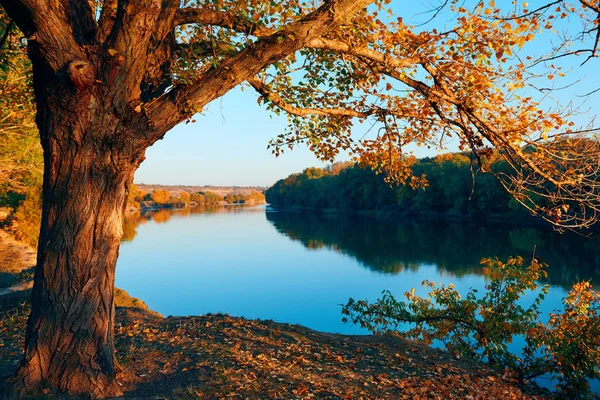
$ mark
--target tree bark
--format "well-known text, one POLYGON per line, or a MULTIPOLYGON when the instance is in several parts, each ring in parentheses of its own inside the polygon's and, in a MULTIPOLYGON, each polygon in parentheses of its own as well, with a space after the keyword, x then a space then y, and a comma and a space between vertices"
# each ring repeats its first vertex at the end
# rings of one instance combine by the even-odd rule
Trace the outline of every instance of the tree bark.
POLYGON ((122 222, 128 193, 135 171, 143 159, 143 150, 136 147, 126 120, 115 111, 113 101, 101 101, 109 96, 94 89, 81 91, 76 84, 60 89, 50 81, 45 83, 43 92, 35 92, 39 103, 38 120, 45 159, 42 222, 32 297, 32 311, 28 321, 24 359, 12 381, 8 394, 8 398, 19 398, 29 394, 39 394, 42 389, 48 387, 71 394, 86 394, 96 398, 115 396, 122 393, 116 378, 118 369, 114 346, 114 287, 115 269, 122 232, 122 222))

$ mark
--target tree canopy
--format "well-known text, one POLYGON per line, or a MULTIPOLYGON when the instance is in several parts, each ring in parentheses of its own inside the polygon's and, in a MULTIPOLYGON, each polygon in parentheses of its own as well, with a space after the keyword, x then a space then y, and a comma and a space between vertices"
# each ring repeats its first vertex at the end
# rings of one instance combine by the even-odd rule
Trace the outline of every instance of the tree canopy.
POLYGON ((3 0, 3 5, 44 61, 43 68, 66 73, 77 91, 102 91, 102 87, 115 85, 124 97, 115 107, 142 126, 137 145, 144 150, 178 123, 190 120, 212 101, 243 82, 253 87, 268 110, 289 115, 289 128, 269 144, 276 155, 299 143, 307 144, 321 160, 332 160, 343 150, 365 165, 382 172, 390 182, 422 186, 427 180, 412 173, 407 145, 441 146, 447 136, 457 136, 460 150, 473 150, 483 166, 491 148, 496 148, 516 173, 501 176, 504 186, 525 206, 558 226, 581 227, 595 222, 598 210, 598 164, 593 162, 600 152, 594 128, 573 125, 572 110, 553 100, 539 78, 553 80, 565 74, 552 61, 565 56, 582 55, 584 63, 598 54, 598 4, 589 0, 540 2, 535 8, 525 3, 509 8, 490 2, 441 1, 426 11, 436 14, 447 8, 455 15, 453 27, 410 26, 390 10, 389 0, 303 2, 299 0, 190 2, 156 1, 143 6, 133 6, 114 0, 53 9, 39 0, 3 0), (546 31, 574 27, 564 22, 572 18, 582 21, 576 32, 563 33, 545 53, 524 52, 522 48, 546 31), (374 124, 373 133, 358 139, 351 134, 356 123, 374 124))

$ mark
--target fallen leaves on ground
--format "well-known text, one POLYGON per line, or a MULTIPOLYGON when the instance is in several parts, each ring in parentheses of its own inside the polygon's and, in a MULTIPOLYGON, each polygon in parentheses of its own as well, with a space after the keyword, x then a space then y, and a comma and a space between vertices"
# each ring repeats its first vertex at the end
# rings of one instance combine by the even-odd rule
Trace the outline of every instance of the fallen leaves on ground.
MULTIPOLYGON (((125 398, 148 399, 192 399, 196 398, 225 399, 309 399, 313 398, 356 399, 524 399, 543 398, 532 394, 533 388, 519 387, 515 381, 495 374, 484 367, 414 342, 390 336, 351 336, 321 333, 299 326, 218 315, 161 318, 139 309, 122 308, 117 311, 116 336, 117 356, 121 366, 120 379, 127 389, 125 398)), ((21 300, 13 305, 0 307, 0 373, 6 377, 13 371, 20 357, 29 305, 21 300)))

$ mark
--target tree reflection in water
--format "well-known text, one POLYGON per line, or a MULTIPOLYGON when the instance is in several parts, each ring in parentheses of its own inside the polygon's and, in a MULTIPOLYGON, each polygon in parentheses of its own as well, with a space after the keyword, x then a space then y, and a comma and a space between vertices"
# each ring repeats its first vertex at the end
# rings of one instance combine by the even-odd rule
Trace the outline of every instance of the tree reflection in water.
POLYGON ((518 255, 530 259, 534 252, 537 258, 547 263, 550 283, 568 288, 576 281, 582 279, 600 283, 600 241, 597 237, 587 238, 571 233, 560 234, 544 227, 516 227, 503 224, 481 224, 463 221, 451 222, 436 220, 415 220, 392 224, 371 217, 342 215, 313 212, 273 212, 266 213, 267 218, 281 234, 301 243, 308 249, 328 248, 355 258, 365 267, 381 273, 396 273, 406 270, 417 271, 422 264, 434 264, 440 273, 461 276, 472 274, 481 274, 482 269, 478 262, 485 257, 497 257, 501 259, 518 255))
MULTIPOLYGON (((391 223, 365 216, 330 214, 315 212, 272 211, 267 209, 266 218, 279 233, 313 250, 327 248, 355 258, 366 268, 380 273, 393 274, 406 270, 417 271, 424 264, 435 265, 439 273, 453 276, 480 275, 482 270, 478 260, 487 257, 497 257, 501 259, 518 255, 526 259, 531 258, 534 252, 536 257, 549 265, 549 283, 570 288, 573 282, 584 279, 600 284, 600 241, 597 236, 587 238, 571 233, 560 234, 547 227, 516 227, 505 224, 486 224, 465 221, 415 220, 398 223, 391 223)), ((222 206, 211 205, 178 209, 166 209, 126 215, 123 228, 123 241, 130 241, 135 238, 137 226, 145 222, 165 223, 174 218, 184 218, 199 214, 217 215, 227 213, 250 212, 265 213, 264 207, 222 206)))
POLYGON ((133 241, 137 233, 136 227, 149 221, 153 221, 159 224, 168 222, 173 217, 179 217, 183 218, 199 214, 218 214, 244 212, 245 213, 250 212, 265 213, 264 208, 257 207, 253 205, 244 206, 243 204, 235 205, 230 205, 224 206, 211 204, 206 206, 202 205, 177 209, 173 208, 162 208, 157 210, 139 211, 131 212, 125 215, 123 226, 123 233, 121 242, 133 241))

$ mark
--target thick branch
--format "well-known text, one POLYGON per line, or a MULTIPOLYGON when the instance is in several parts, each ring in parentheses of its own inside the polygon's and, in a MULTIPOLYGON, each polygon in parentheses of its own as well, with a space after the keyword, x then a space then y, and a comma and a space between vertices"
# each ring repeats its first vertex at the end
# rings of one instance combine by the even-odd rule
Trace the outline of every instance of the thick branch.
POLYGON ((163 94, 168 87, 172 85, 173 71, 172 73, 173 66, 177 57, 177 44, 175 32, 172 29, 172 24, 177 10, 179 6, 179 0, 162 0, 161 12, 153 28, 154 30, 148 48, 148 53, 152 55, 147 60, 146 70, 143 81, 141 83, 141 100, 144 102, 149 101, 163 94))
POLYGON ((91 1, 83 1, 63 0, 64 6, 68 11, 73 32, 76 41, 80 46, 92 44, 96 40, 97 28, 95 9, 95 4, 91 1))
POLYGON ((267 36, 277 32, 275 30, 258 24, 254 21, 243 17, 238 14, 234 14, 207 9, 192 7, 187 7, 178 10, 175 19, 175 25, 193 24, 217 26, 234 30, 250 35, 259 36, 267 36))
POLYGON ((300 49, 313 39, 351 19, 353 15, 375 0, 328 0, 324 5, 300 20, 289 24, 275 34, 260 39, 235 55, 226 59, 200 77, 193 84, 178 86, 147 107, 147 112, 155 128, 155 132, 148 139, 153 142, 163 136, 166 131, 192 115, 194 106, 202 107, 217 98, 223 95, 239 84, 256 75, 268 66, 300 49))
POLYGON ((90 20, 89 5, 84 5, 73 9, 67 0, 52 2, 45 0, 0 0, 0 4, 4 7, 9 17, 13 20, 28 39, 29 43, 30 56, 34 62, 41 62, 55 72, 62 68, 69 62, 76 59, 85 60, 86 56, 82 49, 81 44, 85 44, 89 39, 90 20), (82 25, 75 28, 76 23, 82 25))
POLYGON ((340 52, 358 57, 362 57, 378 63, 390 69, 402 69, 415 64, 420 61, 418 57, 409 57, 401 59, 398 59, 386 54, 370 49, 367 47, 353 47, 346 43, 340 41, 321 38, 316 38, 307 43, 306 47, 316 49, 322 49, 340 52))
POLYGON ((164 3, 160 0, 150 0, 142 2, 119 1, 116 17, 112 30, 108 38, 106 45, 122 61, 117 74, 111 76, 107 84, 121 89, 124 100, 131 101, 138 100, 141 96, 141 83, 148 72, 148 62, 152 40, 157 25, 162 25, 159 21, 163 13, 164 3))
POLYGON ((102 5, 101 12, 98 24, 98 28, 97 39, 99 43, 104 43, 104 42, 112 30, 114 23, 116 19, 117 9, 117 0, 104 0, 102 5))

